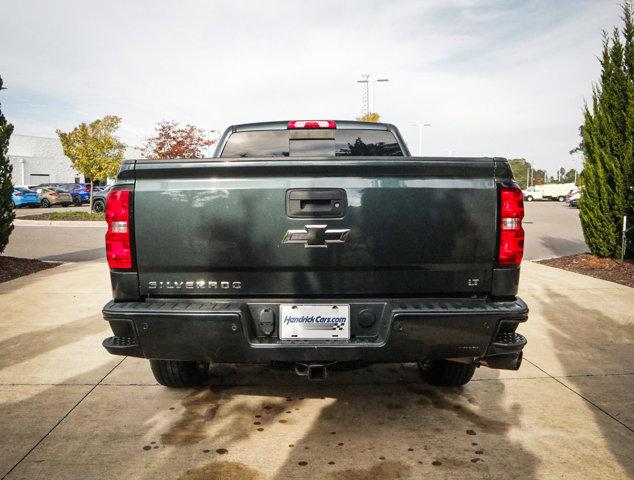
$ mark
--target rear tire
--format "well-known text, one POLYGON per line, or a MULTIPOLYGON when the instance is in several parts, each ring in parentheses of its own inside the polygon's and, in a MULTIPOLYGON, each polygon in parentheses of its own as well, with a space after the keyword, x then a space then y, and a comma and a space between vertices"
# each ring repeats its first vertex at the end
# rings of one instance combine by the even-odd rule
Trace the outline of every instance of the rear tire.
POLYGON ((565 201, 565 197, 564 196, 560 196, 558 197, 557 198, 558 202, 563 202, 565 201))
POLYGON ((95 200, 93 203, 93 209, 95 212, 100 213, 104 211, 105 209, 105 205, 103 201, 101 200, 95 200))
POLYGON ((527 202, 531 202, 533 201, 533 197, 531 196, 527 196, 526 199, 527 202))
POLYGON ((474 375, 476 366, 473 364, 468 364, 441 359, 439 360, 431 360, 427 362, 418 362, 419 368, 423 377, 429 384, 437 386, 461 386, 469 382, 474 375))
POLYGON ((165 386, 175 388, 187 388, 201 385, 207 379, 209 367, 209 362, 180 361, 166 360, 150 360, 152 372, 157 382, 165 386))

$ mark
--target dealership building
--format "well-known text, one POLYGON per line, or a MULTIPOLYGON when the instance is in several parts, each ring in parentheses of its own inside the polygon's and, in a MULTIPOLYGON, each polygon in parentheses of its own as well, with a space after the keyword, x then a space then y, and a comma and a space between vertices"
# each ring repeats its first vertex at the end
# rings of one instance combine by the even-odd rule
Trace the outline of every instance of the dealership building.
MULTIPOLYGON (((8 157, 13 168, 12 179, 14 185, 19 186, 37 185, 47 183, 81 183, 85 181, 85 177, 73 169, 72 163, 69 158, 64 155, 60 140, 56 137, 52 138, 13 134, 10 138, 8 157)), ((124 157, 129 158, 138 158, 139 154, 135 149, 127 148, 124 157)))
POLYGON ((82 182, 85 178, 73 169, 70 159, 64 155, 62 145, 58 138, 50 138, 13 134, 10 139, 8 151, 8 157, 13 168, 12 175, 13 184, 18 186, 35 185, 46 183, 63 183, 82 182))

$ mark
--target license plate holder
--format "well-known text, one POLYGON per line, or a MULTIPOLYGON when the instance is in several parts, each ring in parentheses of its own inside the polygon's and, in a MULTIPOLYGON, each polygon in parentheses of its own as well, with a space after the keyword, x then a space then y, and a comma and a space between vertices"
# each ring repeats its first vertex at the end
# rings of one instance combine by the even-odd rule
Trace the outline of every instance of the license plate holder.
POLYGON ((280 308, 279 325, 280 339, 285 340, 348 340, 350 336, 350 306, 346 304, 281 304, 280 308))

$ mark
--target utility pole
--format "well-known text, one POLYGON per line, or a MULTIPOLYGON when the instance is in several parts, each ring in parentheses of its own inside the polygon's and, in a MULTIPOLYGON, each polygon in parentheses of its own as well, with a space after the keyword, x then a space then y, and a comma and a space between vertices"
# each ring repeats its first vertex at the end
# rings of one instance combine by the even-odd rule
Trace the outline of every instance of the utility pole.
POLYGON ((357 83, 361 83, 365 84, 364 87, 363 101, 364 107, 364 114, 374 113, 374 84, 377 82, 387 82, 390 80, 385 78, 375 79, 371 78, 371 74, 363 74, 361 80, 357 80, 357 83))
POLYGON ((431 123, 415 123, 411 125, 418 127, 418 157, 422 156, 422 136, 423 128, 431 126, 431 123))
POLYGON ((527 188, 530 187, 530 173, 531 169, 530 165, 527 165, 527 188))

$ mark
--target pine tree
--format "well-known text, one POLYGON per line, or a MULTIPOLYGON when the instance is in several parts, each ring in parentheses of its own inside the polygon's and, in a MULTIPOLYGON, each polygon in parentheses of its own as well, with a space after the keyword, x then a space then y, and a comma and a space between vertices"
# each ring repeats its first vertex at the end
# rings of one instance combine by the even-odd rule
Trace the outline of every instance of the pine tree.
MULTIPOLYGON (((9 139, 13 131, 13 125, 8 124, 1 110, 0 104, 0 254, 3 252, 7 244, 11 233, 13 229, 13 222, 15 215, 12 206, 12 196, 13 186, 11 177, 12 171, 12 167, 7 156, 9 139)), ((3 82, 0 76, 0 91, 3 90, 3 82)))
POLYGON ((602 69, 599 83, 593 87, 592 106, 586 105, 584 111, 585 122, 581 129, 582 140, 581 146, 584 156, 584 173, 585 187, 579 203, 581 220, 585 239, 592 253, 605 257, 618 257, 621 252, 621 232, 623 216, 632 214, 631 191, 630 193, 632 156, 634 149, 632 134, 634 130, 634 92, 632 63, 634 50, 632 39, 634 31, 632 23, 632 5, 629 1, 623 5, 625 27, 623 33, 625 44, 621 41, 621 33, 616 28, 611 35, 604 33, 602 56, 600 61, 602 69))
MULTIPOLYGON (((630 226, 634 221, 634 179, 634 10, 631 3, 627 2, 623 7, 623 19, 624 23, 623 34, 625 42, 624 55, 624 64, 627 80, 627 93, 629 101, 626 112, 626 134, 627 141, 625 155, 625 164, 627 195, 626 206, 626 213, 630 216, 629 220, 630 226)), ((634 229, 631 229, 628 234, 628 240, 629 248, 626 253, 629 257, 634 257, 634 229)))

